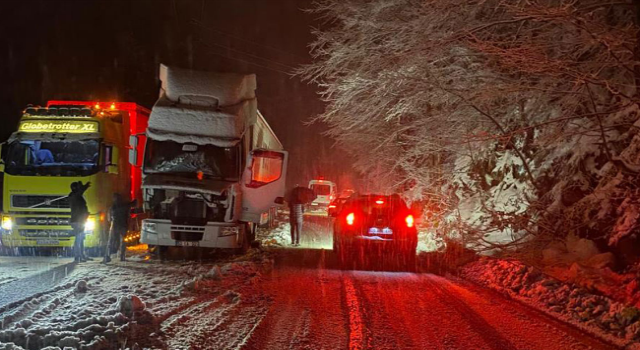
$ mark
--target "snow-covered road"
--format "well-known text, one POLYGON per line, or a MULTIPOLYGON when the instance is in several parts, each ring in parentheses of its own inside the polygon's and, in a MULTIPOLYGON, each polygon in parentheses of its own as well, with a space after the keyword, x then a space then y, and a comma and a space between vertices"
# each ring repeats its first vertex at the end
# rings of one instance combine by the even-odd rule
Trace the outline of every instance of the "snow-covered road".
POLYGON ((328 269, 297 268, 288 257, 282 262, 278 263, 269 278, 264 279, 255 292, 266 295, 259 300, 270 300, 268 311, 244 348, 249 349, 499 349, 615 349, 594 338, 495 293, 465 282, 452 280, 434 275, 390 272, 344 271, 328 269))
POLYGON ((17 280, 38 274, 69 263, 74 260, 71 258, 66 258, 47 256, 0 256, 0 286, 17 280))
POLYGON ((36 296, 25 295, 24 300, 0 311, 0 349, 41 349, 47 346, 93 349, 339 349, 546 349, 616 349, 593 337, 496 293, 467 282, 428 274, 400 272, 350 271, 337 269, 331 250, 314 249, 313 244, 325 244, 329 225, 310 222, 308 236, 311 247, 251 253, 234 261, 217 262, 171 261, 165 263, 141 257, 125 263, 116 262, 108 266, 93 262, 76 265, 68 277, 36 296), (11 348, 10 341, 20 345, 11 348))

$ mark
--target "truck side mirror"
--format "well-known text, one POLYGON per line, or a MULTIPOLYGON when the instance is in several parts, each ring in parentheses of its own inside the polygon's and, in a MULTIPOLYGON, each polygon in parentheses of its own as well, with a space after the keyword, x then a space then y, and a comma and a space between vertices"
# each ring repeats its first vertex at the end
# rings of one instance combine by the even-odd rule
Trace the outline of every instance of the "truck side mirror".
POLYGON ((136 135, 131 135, 129 139, 129 144, 130 148, 129 151, 129 163, 134 166, 138 166, 138 136, 136 135))

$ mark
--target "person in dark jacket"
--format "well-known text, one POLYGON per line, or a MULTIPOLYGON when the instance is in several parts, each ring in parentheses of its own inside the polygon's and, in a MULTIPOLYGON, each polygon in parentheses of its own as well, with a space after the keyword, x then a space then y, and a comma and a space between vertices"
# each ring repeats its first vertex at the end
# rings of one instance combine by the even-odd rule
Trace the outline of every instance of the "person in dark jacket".
POLYGON ((89 181, 85 184, 79 181, 77 182, 73 182, 70 187, 71 191, 68 196, 71 213, 70 223, 73 229, 73 233, 75 237, 74 246, 74 257, 76 262, 84 262, 90 259, 85 256, 84 249, 84 244, 85 226, 89 213, 86 201, 83 196, 85 191, 92 185, 89 181))
POLYGON ((304 210, 303 206, 304 200, 300 196, 297 190, 299 186, 296 186, 291 192, 288 202, 289 208, 290 228, 292 245, 300 245, 300 236, 302 231, 303 221, 303 214, 304 210))
POLYGON ((126 248, 124 240, 128 230, 131 208, 136 205, 136 200, 129 202, 125 201, 119 193, 114 193, 113 198, 113 203, 109 211, 109 218, 111 222, 111 227, 108 241, 105 250, 105 254, 103 262, 107 263, 111 261, 111 248, 117 240, 119 252, 120 260, 125 262, 125 254, 126 248))

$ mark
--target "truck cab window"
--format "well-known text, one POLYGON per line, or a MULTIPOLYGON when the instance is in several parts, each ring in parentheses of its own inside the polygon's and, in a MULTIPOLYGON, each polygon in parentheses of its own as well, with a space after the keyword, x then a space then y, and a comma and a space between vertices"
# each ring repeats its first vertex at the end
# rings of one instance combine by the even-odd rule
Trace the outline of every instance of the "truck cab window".
POLYGON ((15 175, 34 175, 86 176, 94 173, 98 168, 99 144, 98 140, 67 141, 63 140, 17 140, 7 144, 6 172, 15 175))
POLYGON ((248 187, 259 187, 278 180, 282 175, 283 163, 284 159, 281 153, 265 151, 256 151, 253 156, 251 168, 251 178, 248 187))
POLYGON ((176 174, 191 177, 201 173, 204 178, 232 181, 236 181, 239 177, 239 146, 229 147, 219 147, 211 145, 182 144, 171 141, 166 141, 148 140, 146 147, 145 166, 145 173, 151 173, 176 174))

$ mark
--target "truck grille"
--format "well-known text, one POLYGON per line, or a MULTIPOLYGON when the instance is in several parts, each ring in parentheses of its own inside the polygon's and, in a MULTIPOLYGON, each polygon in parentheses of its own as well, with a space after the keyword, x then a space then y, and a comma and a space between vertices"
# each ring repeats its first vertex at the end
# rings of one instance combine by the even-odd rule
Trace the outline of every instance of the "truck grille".
POLYGON ((70 217, 39 217, 35 216, 33 217, 16 217, 16 224, 23 226, 28 225, 35 226, 33 225, 46 226, 66 226, 70 225, 70 217))
POLYGON ((62 198, 58 195, 11 195, 11 203, 12 207, 17 208, 33 208, 31 207, 39 208, 70 209, 69 201, 67 197, 62 198))
POLYGON ((205 229, 204 227, 195 227, 176 225, 171 225, 171 238, 175 240, 182 241, 200 241, 202 240, 205 229))
POLYGON ((185 199, 174 201, 172 212, 172 216, 171 220, 172 224, 181 225, 193 225, 202 226, 207 224, 207 206, 205 202, 201 200, 185 199))
POLYGON ((171 237, 173 240, 182 241, 201 241, 203 237, 203 232, 171 232, 171 237))
POLYGON ((42 238, 40 237, 49 238, 65 238, 73 236, 73 230, 50 230, 22 229, 18 230, 19 234, 24 237, 33 237, 42 238))

